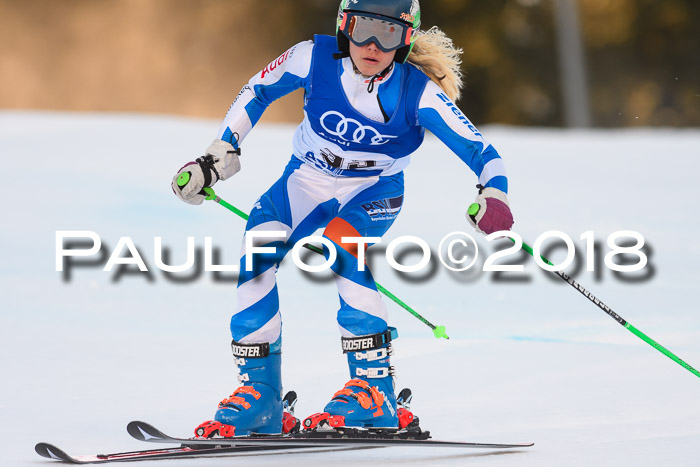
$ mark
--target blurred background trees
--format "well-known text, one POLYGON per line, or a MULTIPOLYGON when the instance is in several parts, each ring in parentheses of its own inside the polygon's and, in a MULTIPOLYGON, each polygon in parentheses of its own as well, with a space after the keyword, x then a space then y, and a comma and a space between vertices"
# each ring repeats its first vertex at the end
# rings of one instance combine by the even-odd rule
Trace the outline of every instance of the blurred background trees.
MULTIPOLYGON (((92 111, 134 111, 220 118, 247 79, 294 43, 310 38, 314 33, 334 34, 337 0, 0 0, 0 109, 46 109, 92 111)), ((700 126, 700 2, 696 0, 578 0, 578 13, 586 63, 586 76, 592 124, 599 127, 644 126, 700 126)), ((554 0, 422 0, 423 26, 440 25, 464 51, 465 90, 459 105, 476 124, 495 123, 515 125, 563 126, 565 122, 557 49, 554 0)), ((299 92, 272 106, 263 118, 267 121, 299 121, 302 115, 299 92)))

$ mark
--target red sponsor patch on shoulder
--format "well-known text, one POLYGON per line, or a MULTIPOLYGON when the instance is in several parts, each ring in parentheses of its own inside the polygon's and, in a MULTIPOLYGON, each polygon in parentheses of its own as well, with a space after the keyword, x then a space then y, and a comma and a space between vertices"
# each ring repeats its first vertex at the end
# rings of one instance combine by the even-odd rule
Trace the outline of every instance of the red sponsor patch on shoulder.
POLYGON ((292 54, 294 48, 291 48, 278 57, 278 58, 274 60, 263 69, 261 73, 261 78, 263 78, 269 73, 275 70, 279 66, 287 60, 292 54))

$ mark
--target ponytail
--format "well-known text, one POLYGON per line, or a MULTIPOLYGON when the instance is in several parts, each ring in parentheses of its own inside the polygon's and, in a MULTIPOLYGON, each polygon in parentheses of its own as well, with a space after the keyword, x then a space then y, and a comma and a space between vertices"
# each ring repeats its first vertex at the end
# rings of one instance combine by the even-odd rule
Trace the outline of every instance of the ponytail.
POLYGON ((455 48, 453 41, 441 30, 436 25, 425 31, 419 31, 407 61, 417 67, 434 82, 454 101, 459 100, 463 86, 462 73, 460 68, 461 62, 462 49, 455 48))

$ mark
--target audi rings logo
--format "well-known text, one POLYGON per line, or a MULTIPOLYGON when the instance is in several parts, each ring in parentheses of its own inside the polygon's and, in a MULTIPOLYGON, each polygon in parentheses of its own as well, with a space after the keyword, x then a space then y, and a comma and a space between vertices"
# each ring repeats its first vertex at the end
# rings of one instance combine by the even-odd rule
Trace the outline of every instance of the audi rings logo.
POLYGON ((335 136, 345 141, 367 144, 366 137, 370 136, 369 145, 383 145, 398 136, 381 135, 374 127, 364 125, 357 120, 346 117, 338 111, 328 111, 321 116, 320 123, 324 130, 330 135, 335 136), (332 124, 336 116, 339 119, 335 125, 332 124), (327 119, 329 119, 331 129, 326 125, 327 119))

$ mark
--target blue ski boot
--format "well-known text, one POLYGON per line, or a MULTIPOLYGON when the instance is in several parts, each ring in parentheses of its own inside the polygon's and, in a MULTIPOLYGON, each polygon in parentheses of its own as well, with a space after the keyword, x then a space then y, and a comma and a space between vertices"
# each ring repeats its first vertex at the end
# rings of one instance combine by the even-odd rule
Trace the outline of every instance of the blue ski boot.
POLYGON ((214 420, 202 423, 194 430, 197 437, 223 437, 244 436, 253 433, 278 434, 283 432, 283 407, 281 377, 281 354, 279 341, 272 344, 243 344, 233 341, 232 348, 240 373, 238 378, 244 385, 238 388, 227 398, 220 402, 214 420))
POLYGON ((309 431, 326 424, 332 427, 391 428, 399 429, 399 420, 393 379, 394 371, 390 364, 389 358, 392 352, 390 341, 398 336, 395 328, 389 328, 385 333, 349 338, 342 338, 343 351, 347 354, 351 380, 345 384, 344 388, 335 393, 332 399, 325 407, 323 413, 313 415, 304 420, 304 428, 309 431))

